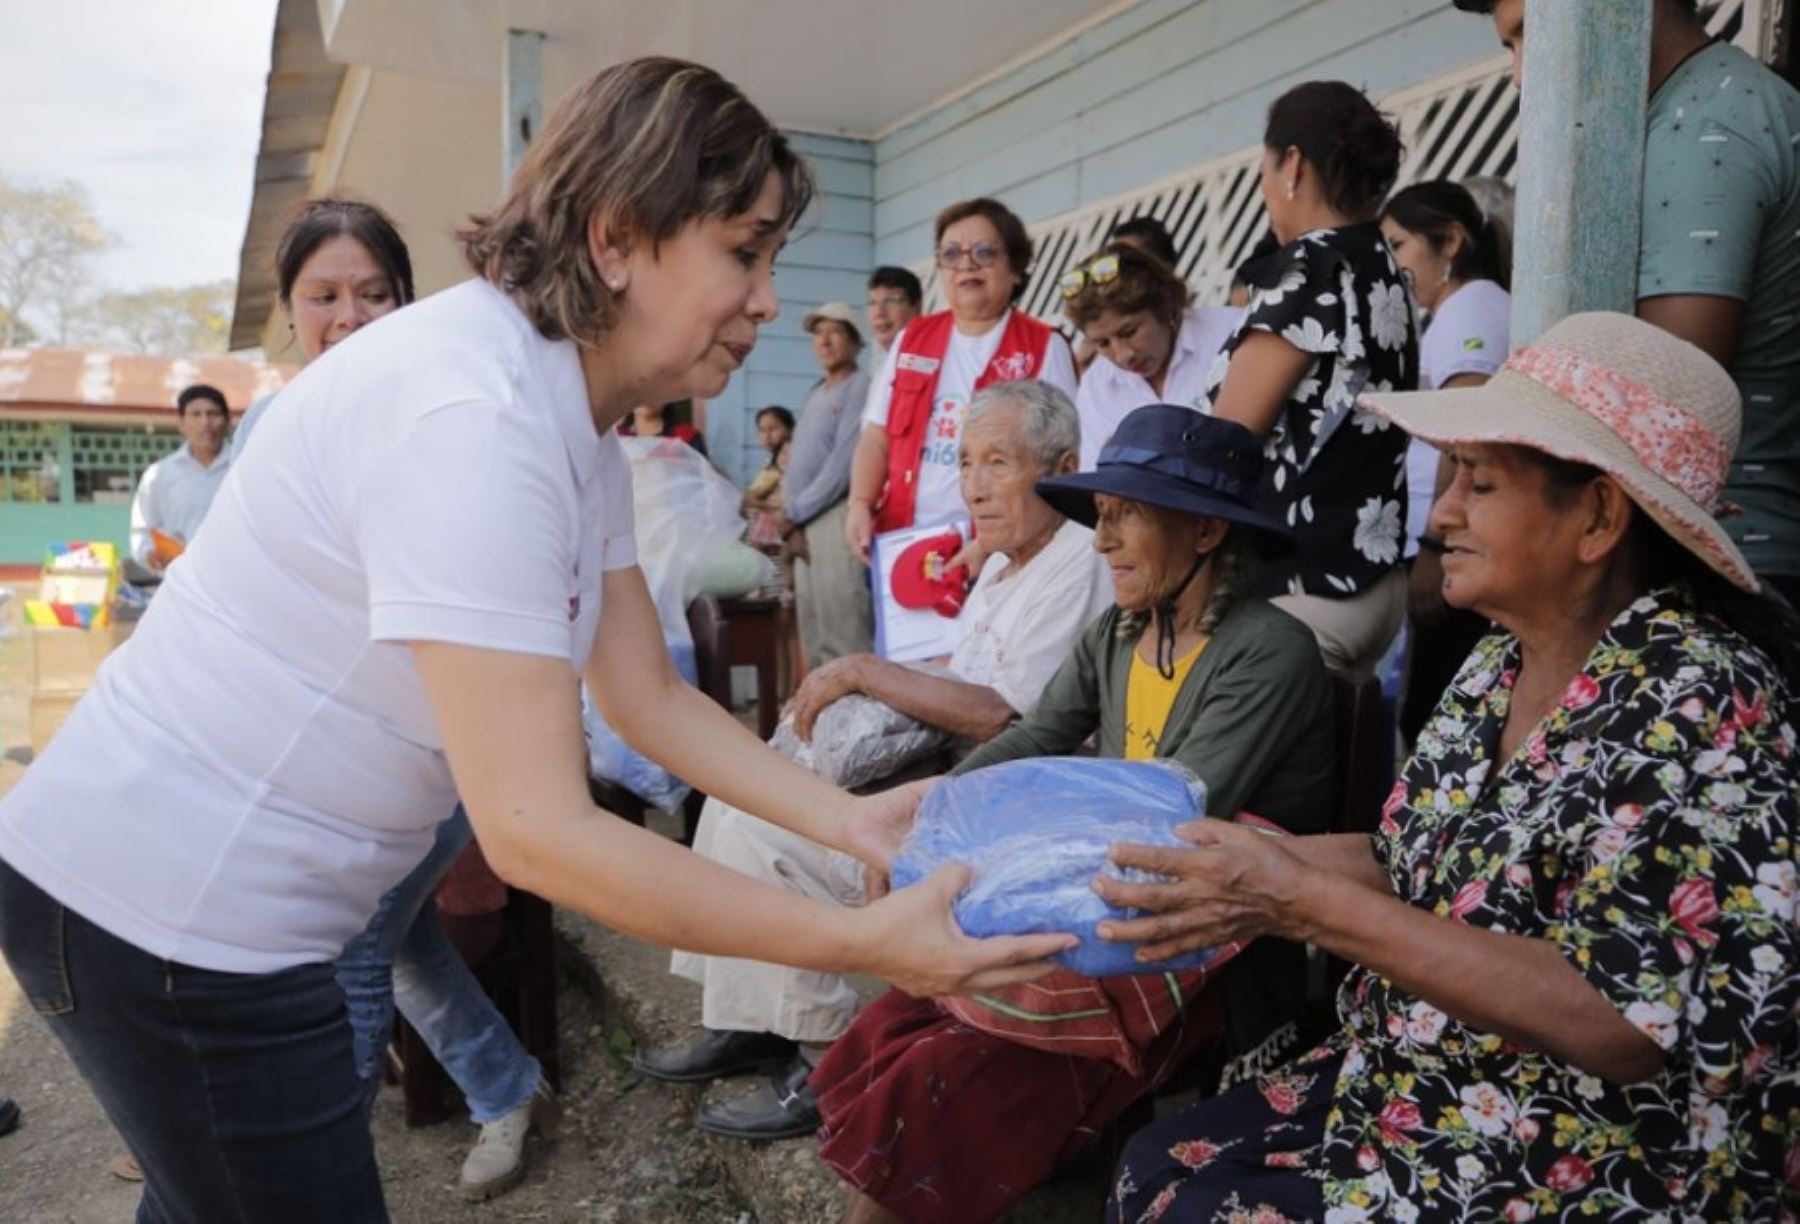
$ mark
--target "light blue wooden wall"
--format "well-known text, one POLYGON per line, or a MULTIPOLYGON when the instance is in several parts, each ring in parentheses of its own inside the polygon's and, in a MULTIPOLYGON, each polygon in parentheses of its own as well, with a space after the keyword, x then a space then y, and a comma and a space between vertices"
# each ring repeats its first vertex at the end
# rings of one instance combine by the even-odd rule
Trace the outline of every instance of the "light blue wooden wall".
POLYGON ((874 204, 876 251, 881 263, 910 263, 930 251, 932 216, 951 201, 983 194, 997 195, 1028 221, 1041 220, 1154 182, 1257 142, 1269 103, 1289 86, 1311 78, 1343 78, 1378 95, 1416 84, 1499 50, 1489 20, 1456 12, 1447 0, 1143 0, 1047 54, 886 136, 875 149, 874 204))
POLYGON ((741 484, 763 465, 765 455, 757 445, 753 423, 755 411, 770 404, 782 404, 798 414, 805 393, 821 375, 800 325, 806 313, 826 301, 842 300, 861 310, 866 279, 873 266, 873 147, 865 141, 793 133, 792 142, 813 163, 821 192, 778 261, 776 281, 782 304, 779 319, 763 330, 746 368, 735 376, 725 392, 707 407, 708 442, 717 463, 741 484))

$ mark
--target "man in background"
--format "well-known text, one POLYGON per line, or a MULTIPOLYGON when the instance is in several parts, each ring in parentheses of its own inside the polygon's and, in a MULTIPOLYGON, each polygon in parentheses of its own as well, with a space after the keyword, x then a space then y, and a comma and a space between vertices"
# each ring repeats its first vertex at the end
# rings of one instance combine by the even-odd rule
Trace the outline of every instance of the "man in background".
POLYGON ((851 461, 861 429, 861 414, 868 395, 869 374, 857 367, 862 341, 854 309, 844 302, 827 303, 806 316, 802 325, 812 339, 814 355, 824 375, 806 396, 792 440, 780 530, 795 548, 795 610, 802 651, 809 670, 846 655, 869 651, 873 640, 873 612, 867 567, 850 551, 844 537, 845 501, 849 489, 851 461))
POLYGON ((130 558, 154 573, 161 574, 171 558, 157 547, 152 531, 183 544, 192 540, 224 479, 230 463, 225 447, 229 425, 229 412, 223 392, 207 384, 194 384, 181 391, 176 400, 177 427, 184 441, 177 450, 145 469, 134 497, 130 523, 130 558))
POLYGON ((922 285, 916 275, 904 268, 895 266, 881 266, 874 271, 868 280, 866 306, 870 337, 873 345, 872 358, 864 367, 871 371, 879 370, 885 358, 888 349, 904 326, 921 312, 923 301, 922 285))

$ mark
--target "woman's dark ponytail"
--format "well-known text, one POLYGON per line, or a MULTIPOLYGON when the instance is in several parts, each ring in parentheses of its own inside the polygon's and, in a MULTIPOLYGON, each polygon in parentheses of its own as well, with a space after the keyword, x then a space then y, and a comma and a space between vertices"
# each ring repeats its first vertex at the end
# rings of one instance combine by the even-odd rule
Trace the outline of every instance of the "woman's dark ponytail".
POLYGON ((1398 177, 1404 148, 1396 126, 1359 90, 1341 81, 1315 81, 1298 85, 1272 105, 1263 143, 1273 150, 1296 148, 1320 176, 1330 206, 1353 220, 1371 220, 1398 177))

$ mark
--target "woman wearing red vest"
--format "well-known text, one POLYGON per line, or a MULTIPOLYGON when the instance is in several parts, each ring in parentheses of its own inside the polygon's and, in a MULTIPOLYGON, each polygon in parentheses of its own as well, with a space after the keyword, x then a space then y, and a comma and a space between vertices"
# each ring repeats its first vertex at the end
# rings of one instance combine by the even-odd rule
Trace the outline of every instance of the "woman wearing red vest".
POLYGON ((951 309, 915 319, 904 328, 875 377, 853 463, 846 532, 851 547, 866 561, 874 534, 950 520, 965 514, 959 486, 958 455, 962 417, 975 392, 997 382, 1038 378, 1074 396, 1077 382, 1069 345, 1052 327, 1013 308, 1026 286, 1034 246, 1021 220, 996 199, 978 198, 947 207, 935 220, 936 261, 951 309))

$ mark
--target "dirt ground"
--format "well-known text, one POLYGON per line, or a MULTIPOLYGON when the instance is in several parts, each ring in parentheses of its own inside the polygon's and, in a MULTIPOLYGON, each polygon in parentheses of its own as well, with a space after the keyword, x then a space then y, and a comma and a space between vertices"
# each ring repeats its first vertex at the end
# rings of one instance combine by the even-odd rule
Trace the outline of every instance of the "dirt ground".
MULTIPOLYGON (((564 1117, 555 1137, 532 1141, 530 1174, 520 1188, 486 1204, 466 1204, 455 1194, 458 1170, 476 1129, 464 1119, 411 1131, 404 1126, 398 1088, 386 1088, 376 1109, 375 1132, 389 1209, 395 1221, 575 1221, 603 1224, 749 1223, 752 1219, 690 1125, 689 1106, 667 1090, 629 1078, 586 993, 569 985, 562 994, 561 1023, 565 1068, 564 1117)), ((132 1219, 138 1190, 109 1176, 105 1166, 121 1149, 104 1115, 46 1026, 22 1004, 11 976, 0 967, 0 1090, 20 1101, 25 1116, 21 1129, 0 1140, 0 1220, 76 1224, 115 1224, 132 1219)))

